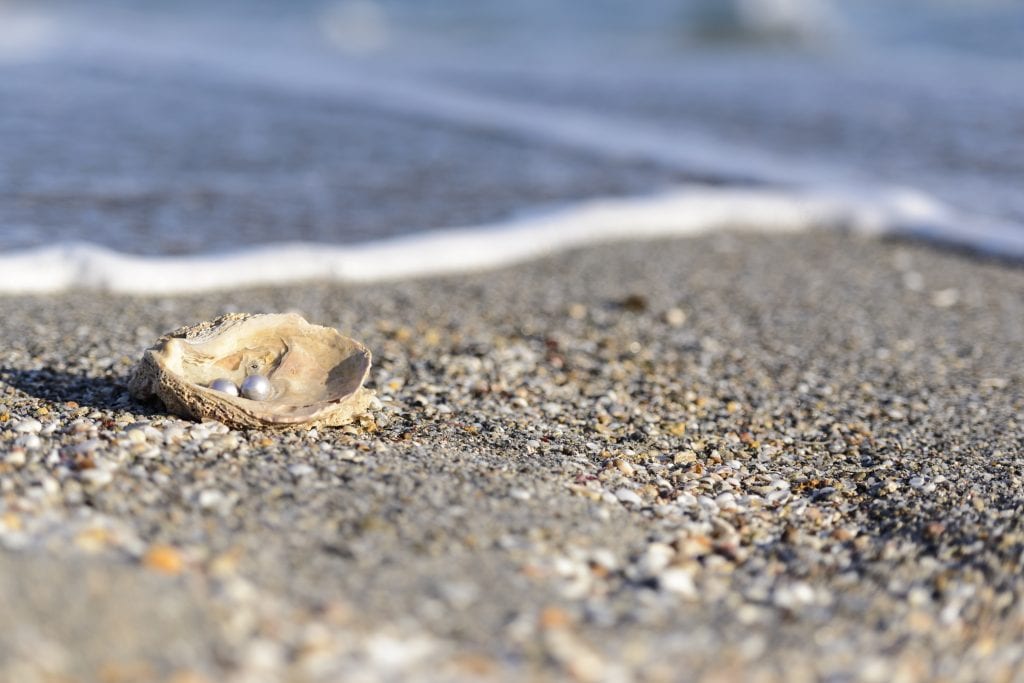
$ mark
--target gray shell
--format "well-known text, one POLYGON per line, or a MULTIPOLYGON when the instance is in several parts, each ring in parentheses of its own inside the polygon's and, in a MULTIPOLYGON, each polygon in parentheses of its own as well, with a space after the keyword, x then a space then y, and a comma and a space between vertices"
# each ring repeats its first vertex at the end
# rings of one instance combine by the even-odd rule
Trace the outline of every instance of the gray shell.
POLYGON ((169 411, 186 417, 217 420, 234 427, 255 428, 306 428, 316 426, 336 426, 351 422, 367 411, 374 393, 362 387, 371 366, 371 352, 364 346, 331 328, 311 324, 296 314, 231 314, 166 334, 147 350, 135 367, 128 389, 138 399, 159 398, 169 411), (267 400, 255 401, 209 389, 208 384, 222 376, 240 384, 247 375, 258 373, 269 377, 273 391, 267 400))

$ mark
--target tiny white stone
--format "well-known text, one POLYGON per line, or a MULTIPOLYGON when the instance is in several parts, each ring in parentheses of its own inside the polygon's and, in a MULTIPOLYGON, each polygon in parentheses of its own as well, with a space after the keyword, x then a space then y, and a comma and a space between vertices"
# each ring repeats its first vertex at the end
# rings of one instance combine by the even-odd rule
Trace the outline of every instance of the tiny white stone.
POLYGON ((728 491, 727 491, 720 494, 714 499, 716 504, 719 508, 724 510, 735 509, 737 508, 736 498, 734 494, 728 491))
POLYGON ((639 507, 643 507, 643 501, 637 493, 625 488, 621 488, 615 492, 615 497, 622 503, 628 503, 639 507))
POLYGON ((618 562, 613 552, 604 548, 598 548, 591 552, 590 560, 595 564, 609 570, 615 570, 618 566, 618 562))
POLYGON ((246 398, 253 400, 265 400, 270 397, 271 390, 271 386, 268 378, 262 375, 257 374, 246 377, 241 384, 241 395, 246 398))
POLYGON ((172 425, 170 426, 164 427, 162 434, 162 439, 165 443, 170 444, 180 441, 185 438, 185 432, 184 428, 178 425, 172 425))
POLYGON ((35 434, 41 431, 42 427, 41 423, 37 420, 33 418, 27 418, 20 421, 13 426, 13 431, 20 433, 24 433, 35 434))
POLYGON ((696 586, 690 573, 684 569, 678 568, 671 568, 658 575, 658 584, 661 589, 665 591, 686 597, 695 597, 697 594, 696 586))
POLYGON ((28 434, 23 434, 15 440, 15 445, 23 447, 30 450, 34 450, 40 448, 42 444, 42 442, 39 436, 35 434, 30 433, 28 434))
POLYGON ((934 292, 932 296, 932 304, 937 307, 942 308, 948 308, 957 304, 960 300, 960 292, 955 287, 934 292))
MULTIPOLYGON (((42 491, 48 496, 53 496, 59 493, 61 487, 58 481, 51 477, 43 477, 40 483, 42 491)), ((85 472, 91 472, 95 470, 88 470, 85 472)))
MULTIPOLYGON (((343 460, 353 461, 357 461, 359 458, 357 451, 354 449, 345 449, 338 452, 339 458, 343 460)), ((323 450, 330 450, 331 447, 330 444, 325 442, 321 445, 328 447, 323 450)))
POLYGON ((657 576, 665 570, 671 562, 675 554, 675 550, 666 544, 657 542, 650 544, 638 562, 638 569, 646 576, 657 576))
POLYGON ((698 502, 696 497, 689 493, 683 491, 676 500, 676 502, 680 507, 687 508, 693 508, 698 506, 698 502))
POLYGON ((209 386, 213 390, 228 394, 232 396, 239 396, 239 389, 232 381, 226 378, 219 378, 211 382, 209 386))
POLYGON ((305 463, 300 463, 289 466, 288 470, 291 475, 298 478, 314 474, 316 469, 305 463))
POLYGON ((916 271, 908 271, 903 273, 902 278, 904 287, 910 291, 919 292, 924 289, 924 279, 922 274, 916 271))
POLYGON ((209 435, 220 434, 226 434, 231 430, 224 424, 215 420, 208 420, 201 423, 206 429, 209 435))
POLYGON ((718 512, 718 506, 713 499, 708 496, 704 495, 700 495, 697 499, 699 505, 703 508, 712 512, 718 512))
POLYGON ((26 455, 24 449, 19 448, 10 450, 5 457, 4 462, 15 467, 19 467, 25 464, 26 460, 26 455))
POLYGON ((517 500, 522 501, 526 501, 531 498, 531 494, 528 490, 520 488, 514 488, 509 491, 509 496, 517 500))
POLYGON ((87 484, 97 488, 107 485, 112 481, 113 475, 109 470, 95 468, 86 470, 81 475, 81 479, 87 484))
POLYGON ((71 450, 74 454, 85 455, 97 450, 102 446, 102 442, 98 439, 90 439, 74 445, 71 450))
POLYGON ((667 310, 664 315, 664 319, 667 324, 672 327, 681 327, 686 321, 687 317, 685 312, 679 308, 675 307, 667 310))
POLYGON ((223 501, 224 496, 219 490, 213 489, 207 489, 200 492, 197 499, 197 502, 200 507, 204 509, 209 509, 219 505, 223 501))
POLYGON ((811 586, 802 582, 798 582, 791 584, 777 587, 774 593, 774 601, 777 606, 792 610, 798 609, 800 607, 812 604, 815 600, 815 592, 811 586))

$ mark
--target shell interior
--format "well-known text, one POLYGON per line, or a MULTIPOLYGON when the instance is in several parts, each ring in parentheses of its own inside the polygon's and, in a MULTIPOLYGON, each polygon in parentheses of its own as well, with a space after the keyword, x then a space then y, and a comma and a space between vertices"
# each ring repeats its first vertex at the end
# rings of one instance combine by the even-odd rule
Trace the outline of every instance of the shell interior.
POLYGON ((171 333, 147 351, 132 383, 147 384, 137 378, 151 368, 148 390, 161 398, 173 410, 176 406, 195 417, 211 417, 244 425, 292 425, 308 422, 342 423, 338 411, 356 412, 354 405, 344 406, 368 391, 360 390, 370 368, 370 352, 361 344, 340 334, 334 329, 310 324, 297 314, 276 314, 254 315, 236 314, 171 333), (256 401, 219 392, 208 387, 217 378, 229 379, 238 385, 251 374, 263 374, 270 380, 271 394, 266 400, 256 401))

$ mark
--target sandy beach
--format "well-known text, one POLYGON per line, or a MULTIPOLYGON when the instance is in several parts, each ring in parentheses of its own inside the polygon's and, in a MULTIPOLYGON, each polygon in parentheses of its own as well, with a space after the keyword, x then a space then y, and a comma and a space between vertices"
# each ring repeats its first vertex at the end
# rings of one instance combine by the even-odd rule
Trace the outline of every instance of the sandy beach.
POLYGON ((1024 109, 1024 5, 933 0, 654 0, 482 2, 478 0, 241 0, 159 3, 0 0, 0 531, 0 683, 337 683, 484 681, 886 683, 1024 681, 1024 109), (233 312, 293 312, 364 342, 374 353, 372 415, 346 428, 274 432, 190 421, 127 395, 132 364, 163 333, 233 312))
POLYGON ((495 272, 361 287, 318 284, 168 298, 117 297, 94 293, 0 298, 0 679, 16 681, 460 681, 464 680, 697 681, 1012 681, 1024 667, 1021 477, 1024 389, 1024 270, 930 247, 825 234, 779 237, 724 234, 687 240, 598 246, 495 272), (217 423, 194 424, 128 398, 123 384, 133 361, 161 332, 231 311, 296 311, 364 341, 376 354, 372 382, 381 400, 372 424, 317 432, 233 431, 217 423))

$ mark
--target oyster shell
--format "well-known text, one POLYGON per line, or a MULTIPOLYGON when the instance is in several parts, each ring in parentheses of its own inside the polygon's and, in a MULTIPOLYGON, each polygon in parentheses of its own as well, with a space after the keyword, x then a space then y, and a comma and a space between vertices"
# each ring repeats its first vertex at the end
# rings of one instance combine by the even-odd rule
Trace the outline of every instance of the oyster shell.
POLYGON ((157 396, 171 412, 199 419, 215 419, 235 427, 284 428, 343 425, 366 413, 374 392, 362 387, 371 366, 371 352, 364 346, 331 328, 311 324, 296 314, 231 314, 170 332, 145 351, 135 367, 128 388, 139 400, 157 396), (208 387, 215 379, 227 378, 238 384, 251 373, 268 376, 272 389, 268 399, 259 401, 233 396, 208 387))

